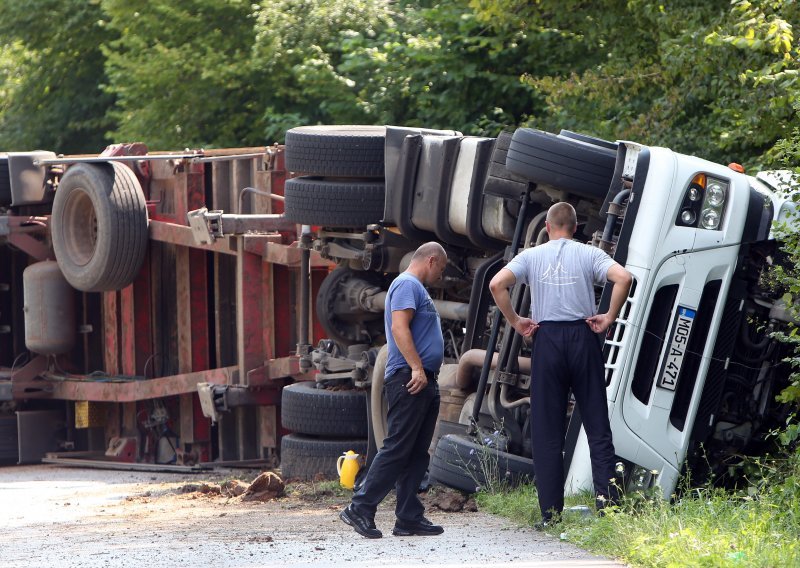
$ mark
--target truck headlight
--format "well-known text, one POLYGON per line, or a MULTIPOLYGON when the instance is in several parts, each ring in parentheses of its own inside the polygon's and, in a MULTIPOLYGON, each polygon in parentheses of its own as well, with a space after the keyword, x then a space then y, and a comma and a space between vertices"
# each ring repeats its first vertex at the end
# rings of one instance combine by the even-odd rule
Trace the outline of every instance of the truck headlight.
POLYGON ((725 189, 722 184, 716 181, 712 181, 708 186, 706 190, 706 198, 708 205, 715 207, 719 207, 724 204, 726 195, 725 189))
POLYGON ((729 189, 729 181, 712 177, 704 173, 697 173, 691 180, 687 188, 675 222, 679 226, 705 229, 710 230, 720 230, 729 189))
POLYGON ((707 177, 707 184, 702 205, 702 210, 700 222, 700 228, 711 230, 720 230, 722 218, 727 199, 729 182, 715 178, 707 177))
POLYGON ((709 208, 703 210, 702 215, 701 223, 701 227, 707 229, 714 230, 718 228, 720 218, 719 214, 716 210, 709 208))

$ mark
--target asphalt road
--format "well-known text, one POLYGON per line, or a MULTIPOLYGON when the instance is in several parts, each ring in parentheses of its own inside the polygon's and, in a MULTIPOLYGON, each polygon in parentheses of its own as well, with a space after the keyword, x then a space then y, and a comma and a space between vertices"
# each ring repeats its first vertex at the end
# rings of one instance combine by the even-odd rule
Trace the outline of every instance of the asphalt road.
POLYGON ((447 513, 432 510, 428 516, 446 528, 443 536, 394 538, 390 533, 394 518, 389 502, 380 509, 376 520, 386 537, 374 540, 363 539, 338 519, 338 512, 348 500, 341 496, 299 497, 295 495, 264 503, 181 491, 188 481, 237 477, 252 482, 253 472, 228 472, 194 475, 111 471, 43 465, 0 467, 0 565, 17 568, 46 566, 87 568, 115 566, 146 567, 199 566, 228 567, 397 567, 424 566, 445 568, 563 566, 621 566, 610 559, 599 558, 557 538, 509 523, 504 519, 485 513, 447 513))

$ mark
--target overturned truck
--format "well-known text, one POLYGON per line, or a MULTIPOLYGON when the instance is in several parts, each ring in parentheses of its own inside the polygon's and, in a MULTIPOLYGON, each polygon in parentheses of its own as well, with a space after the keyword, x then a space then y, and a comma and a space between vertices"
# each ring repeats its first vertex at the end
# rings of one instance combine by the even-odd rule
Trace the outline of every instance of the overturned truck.
MULTIPOLYGON (((738 169, 634 142, 611 142, 568 131, 556 135, 532 129, 500 133, 497 138, 463 136, 459 132, 388 126, 308 126, 287 131, 285 146, 154 155, 138 145, 117 145, 94 157, 61 157, 47 152, 0 155, 0 400, 17 416, 0 415, 0 435, 15 428, 17 459, 41 455, 44 439, 54 460, 102 455, 102 459, 184 466, 236 463, 276 465, 290 478, 335 474, 335 459, 348 449, 372 457, 385 436, 383 304, 387 288, 420 243, 434 239, 446 247, 450 263, 431 295, 442 317, 446 362, 439 377, 442 405, 429 468, 432 479, 469 492, 492 482, 484 466, 488 454, 503 481, 515 482, 533 477, 530 436, 530 346, 507 325, 492 302, 487 283, 518 250, 545 242, 544 216, 552 202, 570 201, 579 215, 577 238, 604 249, 633 274, 634 284, 619 317, 605 339, 607 398, 615 446, 628 485, 657 486, 669 496, 683 470, 723 472, 739 454, 761 451, 769 430, 784 422, 789 410, 774 400, 790 373, 782 362, 786 350, 769 335, 793 322, 792 309, 765 283, 771 266, 781 261, 771 225, 796 213, 781 191, 790 180, 781 172, 747 176, 738 169)), ((578 406, 569 405, 564 458, 569 492, 591 486, 591 471, 578 406)), ((531 298, 523 285, 511 295, 517 311, 525 312, 531 298)), ((601 310, 611 290, 596 290, 601 310)))
MULTIPOLYGON (((632 273, 634 281, 628 298, 604 345, 608 410, 625 486, 657 487, 671 495, 682 471, 723 475, 743 454, 762 451, 769 431, 784 422, 790 410, 774 400, 790 373, 782 362, 787 352, 769 334, 793 322, 792 310, 767 283, 770 268, 781 260, 772 232, 773 221, 794 217, 794 206, 784 198, 790 179, 784 171, 747 176, 736 163, 728 167, 661 148, 623 141, 611 142, 568 131, 556 135, 532 129, 501 133, 496 139, 464 136, 456 132, 403 128, 300 127, 287 133, 287 166, 302 175, 286 183, 286 217, 312 228, 308 246, 338 265, 324 281, 317 299, 317 316, 328 338, 301 357, 316 369, 317 396, 330 399, 332 389, 371 387, 368 427, 378 447, 385 434, 385 410, 381 390, 385 359, 382 314, 385 291, 393 276, 405 268, 410 254, 419 243, 434 239, 446 247, 450 260, 443 280, 431 294, 442 316, 447 358, 440 379, 442 410, 432 449, 431 478, 469 492, 496 480, 514 482, 534 476, 530 438, 530 346, 503 320, 488 291, 488 281, 519 250, 545 242, 544 218, 548 206, 565 200, 574 205, 580 221, 576 238, 605 250, 632 273), (486 469, 487 455, 499 471, 493 475, 486 469)), ((581 426, 580 407, 569 405, 564 457, 568 492, 592 486, 588 447, 581 426)), ((517 286, 511 297, 519 314, 527 311, 531 298, 525 286, 517 286)), ((610 285, 596 292, 601 311, 610 299, 610 285)), ((337 428, 330 425, 323 431, 293 435, 298 443, 305 435, 330 434, 337 428)), ((284 412, 295 405, 287 394, 284 388, 284 412)), ((314 414, 312 399, 302 400, 314 414)))

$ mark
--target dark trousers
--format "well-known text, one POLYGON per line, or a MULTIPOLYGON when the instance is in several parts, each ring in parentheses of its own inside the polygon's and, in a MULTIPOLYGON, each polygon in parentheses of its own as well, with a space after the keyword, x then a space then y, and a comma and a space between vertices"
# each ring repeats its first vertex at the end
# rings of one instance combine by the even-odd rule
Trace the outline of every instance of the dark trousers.
POLYGON ((565 480, 563 455, 568 397, 571 388, 579 408, 589 444, 595 495, 616 499, 616 489, 610 482, 614 476, 615 454, 608 416, 602 350, 597 337, 584 321, 570 322, 542 322, 535 335, 531 364, 532 448, 539 502, 543 518, 548 519, 552 512, 560 513, 563 509, 565 480))
POLYGON ((352 498, 352 506, 356 512, 373 520, 378 505, 392 489, 396 488, 397 499, 396 516, 400 521, 415 522, 423 519, 424 507, 416 494, 427 470, 429 462, 428 448, 431 442, 439 410, 440 397, 435 375, 427 371, 428 384, 424 390, 412 396, 405 385, 411 377, 411 369, 404 368, 395 372, 384 384, 384 393, 388 402, 388 430, 383 447, 376 455, 368 471, 362 487, 352 498))

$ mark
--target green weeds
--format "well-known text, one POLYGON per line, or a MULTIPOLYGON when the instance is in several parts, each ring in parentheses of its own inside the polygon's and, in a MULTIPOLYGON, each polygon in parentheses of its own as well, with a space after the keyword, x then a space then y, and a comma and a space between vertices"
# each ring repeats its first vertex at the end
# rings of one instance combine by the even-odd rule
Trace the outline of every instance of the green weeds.
MULTIPOLYGON (((763 566, 767 567, 800 566, 800 456, 795 455, 784 462, 764 464, 765 476, 744 490, 732 493, 721 489, 705 488, 686 490, 671 502, 643 493, 627 496, 603 517, 570 513, 569 507, 576 505, 593 506, 593 496, 588 494, 568 497, 562 523, 546 531, 594 552, 622 559, 634 566, 682 567, 687 566, 763 566)), ((523 486, 504 493, 482 493, 477 497, 481 508, 507 517, 521 524, 531 524, 539 519, 535 490, 532 486, 523 486)))

